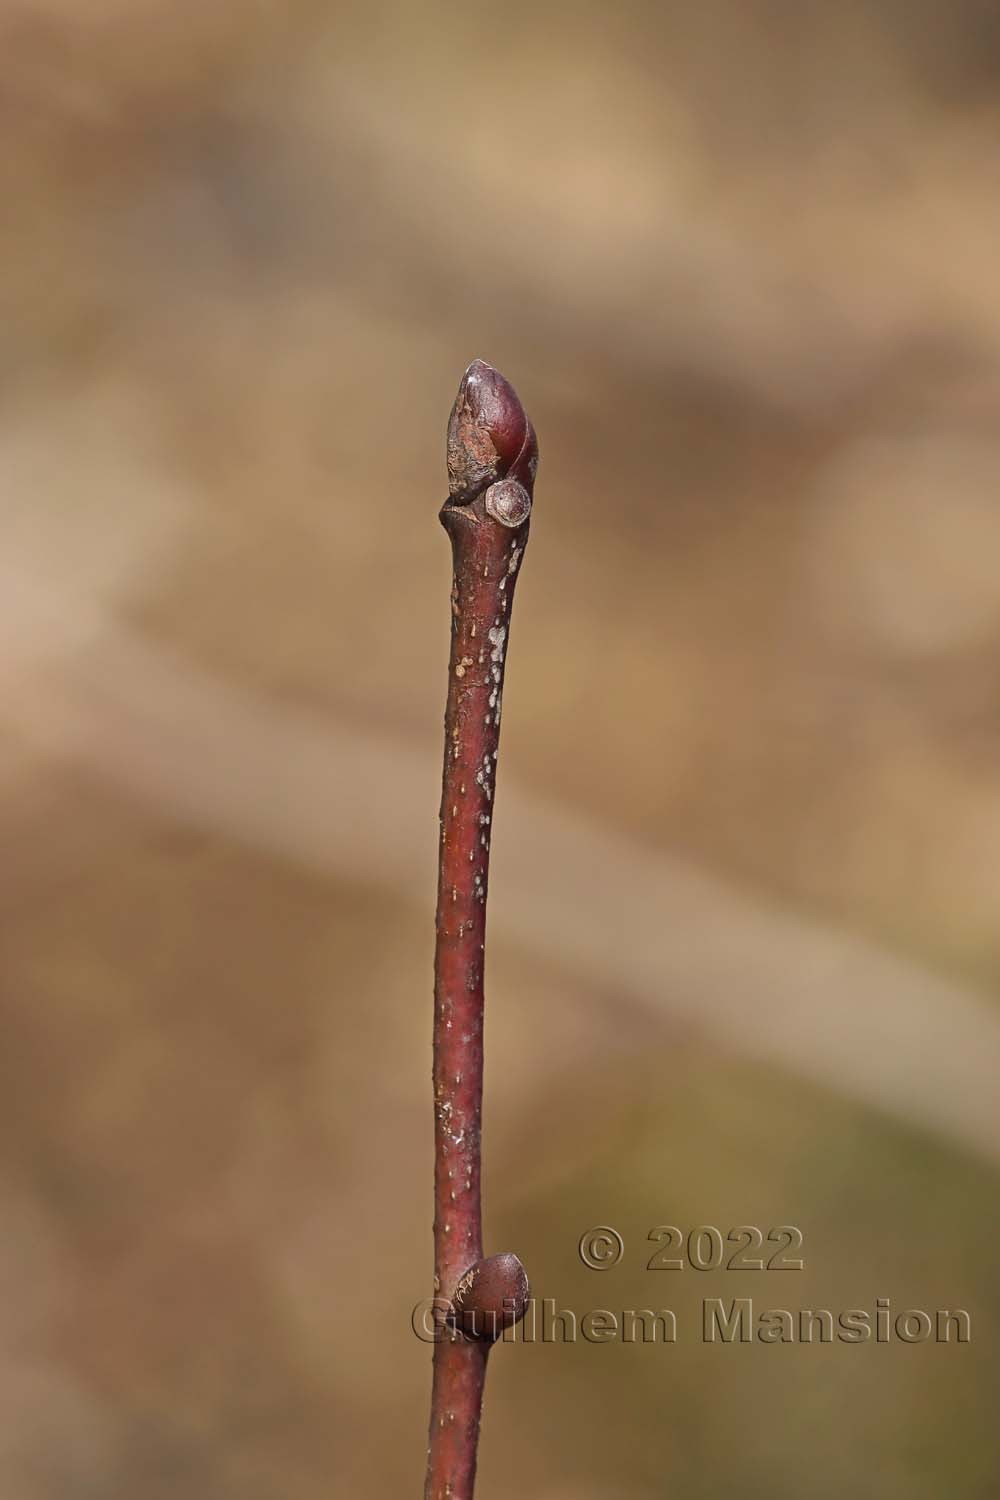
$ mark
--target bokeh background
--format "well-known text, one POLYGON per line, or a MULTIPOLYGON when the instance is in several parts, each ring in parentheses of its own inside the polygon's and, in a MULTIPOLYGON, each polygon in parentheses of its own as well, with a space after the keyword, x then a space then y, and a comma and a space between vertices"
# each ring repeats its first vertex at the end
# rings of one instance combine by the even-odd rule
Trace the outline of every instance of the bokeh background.
POLYGON ((868 1496, 971 1500, 996 1494, 1000 828, 1000 294, 1000 18, 994 0, 705 0, 700 4, 321 4, 306 0, 6 0, 2 10, 0 482, 2 1069, 0 1183, 0 1490, 12 1500, 319 1500, 420 1494, 431 1354, 408 1327, 431 1278, 430 970, 450 559, 439 527, 445 420, 463 366, 480 355, 510 375, 537 424, 543 457, 509 663, 491 903, 485 1147, 487 1247, 519 1251, 539 1294, 574 1309, 673 1306, 682 1328, 677 1346, 534 1346, 500 1350, 492 1362, 481 1456, 482 1500, 868 1496), (700 1299, 742 1295, 764 1306, 968 1308, 970 1346, 705 1347, 697 1336, 700 1299), (650 1228, 796 1223, 805 1235, 802 1273, 647 1273, 650 1228), (587 1272, 575 1245, 593 1224, 617 1226, 627 1250, 615 1271, 587 1272))

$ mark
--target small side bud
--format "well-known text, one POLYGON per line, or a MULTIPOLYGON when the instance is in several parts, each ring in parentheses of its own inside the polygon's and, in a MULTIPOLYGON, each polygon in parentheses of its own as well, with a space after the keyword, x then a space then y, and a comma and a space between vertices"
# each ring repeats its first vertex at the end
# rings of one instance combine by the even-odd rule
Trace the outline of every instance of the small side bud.
POLYGON ((463 1274, 453 1298, 453 1324, 468 1338, 479 1339, 489 1343, 495 1342, 507 1327, 513 1326, 523 1317, 530 1293, 527 1275, 518 1257, 512 1253, 506 1252, 479 1261, 463 1274))
POLYGON ((484 503, 487 513, 506 527, 515 528, 523 523, 530 513, 532 501, 526 489, 517 480, 505 479, 492 484, 487 490, 484 497, 484 503))

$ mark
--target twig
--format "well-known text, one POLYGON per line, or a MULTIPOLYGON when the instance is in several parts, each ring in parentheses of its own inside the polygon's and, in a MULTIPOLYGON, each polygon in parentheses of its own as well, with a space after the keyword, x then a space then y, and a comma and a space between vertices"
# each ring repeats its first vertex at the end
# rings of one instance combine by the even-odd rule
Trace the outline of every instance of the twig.
POLYGON ((522 1263, 511 1253, 482 1260, 480 1153, 483 1047, 485 920, 505 661, 515 587, 528 536, 537 454, 535 433, 512 386, 495 370, 477 359, 465 372, 449 421, 447 455, 450 493, 440 515, 453 547, 452 627, 445 737, 435 964, 434 1066, 435 1130, 435 1291, 442 1314, 436 1343, 425 1500, 472 1500, 486 1359, 494 1339, 523 1313, 529 1291, 522 1263))

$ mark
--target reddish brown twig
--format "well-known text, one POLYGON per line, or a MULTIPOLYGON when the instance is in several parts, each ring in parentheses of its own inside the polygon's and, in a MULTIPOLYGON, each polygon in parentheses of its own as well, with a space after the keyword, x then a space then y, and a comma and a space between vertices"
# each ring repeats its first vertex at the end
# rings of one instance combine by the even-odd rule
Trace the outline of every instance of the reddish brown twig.
POLYGON ((504 673, 514 591, 528 536, 537 453, 536 436, 511 385, 492 367, 475 360, 463 377, 448 427, 449 498, 440 513, 453 547, 452 630, 446 717, 435 967, 434 1068, 435 1124, 435 1292, 445 1313, 435 1346, 426 1500, 472 1500, 486 1359, 494 1338, 523 1312, 529 1290, 521 1261, 509 1254, 483 1260, 480 1182, 485 920, 504 673))

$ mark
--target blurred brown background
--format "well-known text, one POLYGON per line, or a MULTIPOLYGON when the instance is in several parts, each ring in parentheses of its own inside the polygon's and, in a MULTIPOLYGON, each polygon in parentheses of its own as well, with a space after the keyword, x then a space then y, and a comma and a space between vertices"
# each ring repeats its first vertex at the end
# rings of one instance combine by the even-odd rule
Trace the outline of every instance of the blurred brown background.
POLYGON ((1000 851, 1000 298, 997 293, 1000 16, 992 0, 785 0, 476 6, 92 0, 9 0, 3 7, 0 424, 3 862, 0 1492, 11 1500, 311 1500, 420 1494, 430 1365, 407 1320, 431 1279, 430 959, 450 562, 439 525, 445 420, 462 368, 481 355, 514 380, 539 430, 543 462, 509 668, 491 913, 486 1104, 486 1245, 520 1252, 539 1294, 576 1309, 671 1305, 691 1331, 701 1297, 751 1295, 759 1306, 967 1307, 973 1344, 751 1348, 539 1346, 499 1351, 492 1364, 481 1458, 482 1500, 646 1500, 647 1496, 992 1497, 997 1483, 995 1281, 1000 851), (653 1225, 801 1225, 803 1273, 646 1273, 653 1225), (604 1276, 582 1268, 575 1243, 592 1224, 618 1226, 626 1260, 604 1276))

